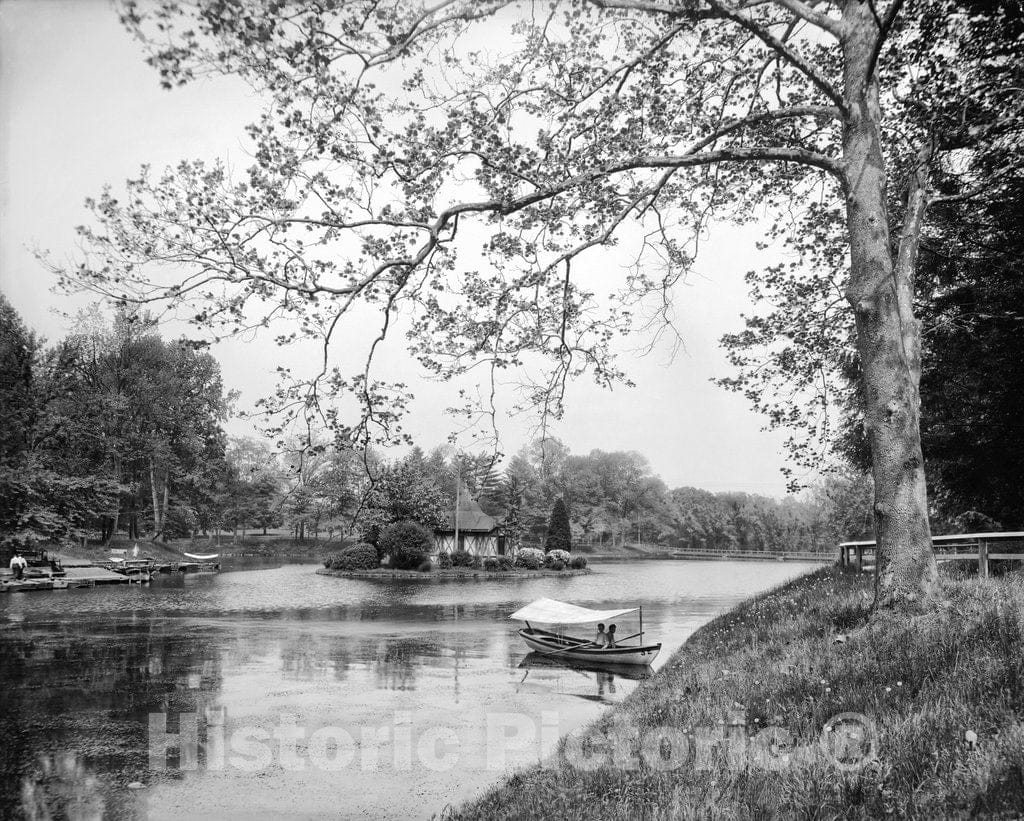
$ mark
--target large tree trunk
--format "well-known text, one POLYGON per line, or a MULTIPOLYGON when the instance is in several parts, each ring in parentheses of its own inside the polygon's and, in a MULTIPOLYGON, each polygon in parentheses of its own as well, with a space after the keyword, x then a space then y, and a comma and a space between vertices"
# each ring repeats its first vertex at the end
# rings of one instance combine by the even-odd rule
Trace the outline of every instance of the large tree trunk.
POLYGON ((161 519, 161 510, 153 460, 149 459, 149 469, 151 485, 151 490, 153 510, 154 530, 153 540, 158 539, 162 530, 161 519))
POLYGON ((851 270, 846 296, 855 311, 858 353, 861 361, 865 427, 871 450, 875 490, 874 521, 877 544, 876 606, 916 609, 926 606, 937 592, 937 575, 928 520, 926 488, 919 427, 920 323, 913 315, 911 265, 894 265, 886 202, 886 175, 879 130, 880 114, 876 81, 866 76, 878 28, 868 2, 849 0, 844 9, 845 100, 849 110, 844 129, 843 155, 847 180, 847 223, 850 236, 851 270))
MULTIPOLYGON (((111 518, 110 531, 106 536, 104 540, 104 545, 108 544, 116 536, 119 523, 121 503, 121 492, 119 490, 115 498, 116 507, 111 518)), ((116 482, 120 485, 123 479, 122 468, 120 458, 116 453, 112 457, 113 476, 116 482)))
POLYGON ((169 503, 169 470, 165 470, 163 480, 163 491, 161 504, 160 523, 160 532, 166 542, 166 522, 169 503))

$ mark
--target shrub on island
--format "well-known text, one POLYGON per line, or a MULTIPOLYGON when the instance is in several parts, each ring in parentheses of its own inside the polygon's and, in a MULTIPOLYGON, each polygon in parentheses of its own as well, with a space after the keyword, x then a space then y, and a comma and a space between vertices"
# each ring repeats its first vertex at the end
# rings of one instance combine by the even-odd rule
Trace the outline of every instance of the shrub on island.
POLYGON ((381 533, 379 545, 381 552, 390 557, 390 567, 397 569, 418 569, 428 560, 433 544, 433 537, 429 530, 415 522, 407 520, 391 524, 381 533))
POLYGON ((324 562, 325 567, 335 570, 350 571, 376 569, 380 565, 376 550, 372 545, 365 543, 359 543, 329 556, 324 562))
POLYGON ((550 569, 559 570, 569 565, 572 559, 571 554, 567 551, 559 549, 555 549, 546 553, 544 558, 545 566, 550 569), (562 567, 555 567, 554 564, 560 564, 562 567))
POLYGON ((451 554, 447 552, 442 551, 438 553, 437 562, 437 567, 440 569, 449 569, 453 566, 453 562, 451 554))
POLYGON ((455 551, 451 555, 451 563, 453 567, 463 567, 468 568, 479 567, 479 558, 465 550, 460 549, 455 551))
POLYGON ((572 557, 570 561, 569 566, 573 569, 585 569, 587 566, 587 560, 585 556, 577 555, 572 557))
POLYGON ((515 561, 515 566, 532 570, 537 570, 544 566, 545 556, 543 551, 533 548, 523 548, 518 551, 515 561))

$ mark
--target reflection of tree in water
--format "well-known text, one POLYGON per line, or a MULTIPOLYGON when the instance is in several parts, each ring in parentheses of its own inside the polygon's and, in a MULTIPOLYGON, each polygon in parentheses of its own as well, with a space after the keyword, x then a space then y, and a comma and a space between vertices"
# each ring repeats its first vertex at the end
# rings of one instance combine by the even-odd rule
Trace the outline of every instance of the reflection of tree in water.
POLYGON ((20 809, 25 818, 34 819, 68 818, 77 821, 99 821, 104 818, 106 806, 101 782, 79 759, 75 753, 66 753, 55 757, 40 756, 37 767, 22 778, 20 809))
POLYGON ((419 664, 419 658, 425 648, 425 642, 421 639, 404 639, 388 638, 378 642, 374 665, 377 687, 381 689, 398 690, 415 690, 415 672, 419 664))
POLYGON ((416 637, 388 637, 377 640, 373 662, 377 685, 380 689, 403 690, 415 689, 417 672, 426 664, 434 667, 438 666, 437 662, 444 654, 436 639, 422 636, 416 637))
POLYGON ((311 679, 323 676, 330 666, 330 662, 322 646, 322 639, 307 633, 288 637, 282 642, 281 649, 282 671, 294 677, 302 679, 311 679))
MULTIPOLYGON (((20 796, 27 802, 22 814, 32 818, 32 808, 51 800, 59 805, 80 790, 103 797, 107 815, 122 816, 134 799, 124 785, 135 780, 148 784, 149 713, 171 714, 169 730, 175 730, 176 714, 202 711, 213 704, 221 688, 221 660, 211 636, 143 621, 114 625, 100 624, 68 633, 66 624, 20 625, 4 631, 0 643, 0 800, 9 809, 20 796)), ((63 811, 56 810, 51 817, 68 817, 63 811)))

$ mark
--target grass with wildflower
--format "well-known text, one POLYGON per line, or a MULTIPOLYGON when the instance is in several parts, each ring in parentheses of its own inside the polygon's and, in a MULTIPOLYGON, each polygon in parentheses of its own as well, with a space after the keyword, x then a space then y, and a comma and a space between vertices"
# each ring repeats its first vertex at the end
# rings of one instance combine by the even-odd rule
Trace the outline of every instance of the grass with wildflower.
POLYGON ((778 767, 681 766, 667 771, 652 770, 641 757, 632 771, 609 765, 588 772, 572 767, 559 754, 544 764, 520 771, 473 803, 443 812, 446 819, 538 818, 583 819, 642 818, 874 818, 1023 817, 1024 803, 1024 576, 1014 573, 998 579, 944 579, 947 605, 923 617, 882 614, 869 620, 871 576, 829 567, 747 602, 699 630, 656 675, 594 725, 596 731, 626 722, 642 731, 668 726, 682 732, 715 725, 738 711, 749 735, 773 726, 786 731, 797 745, 815 745, 832 716, 860 712, 873 722, 877 732, 876 757, 849 771, 820 756, 778 767))

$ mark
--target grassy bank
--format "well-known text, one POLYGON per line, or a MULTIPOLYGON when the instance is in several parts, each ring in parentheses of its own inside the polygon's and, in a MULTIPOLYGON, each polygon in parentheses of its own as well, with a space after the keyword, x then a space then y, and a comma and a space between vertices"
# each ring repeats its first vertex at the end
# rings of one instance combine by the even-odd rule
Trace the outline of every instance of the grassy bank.
MULTIPOLYGON (((522 771, 472 804, 443 813, 446 818, 736 818, 1021 817, 1024 810, 1024 581, 1018 573, 994 580, 946 579, 949 607, 915 620, 891 617, 867 622, 871 577, 829 567, 747 603, 702 628, 659 673, 584 733, 589 742, 561 741, 558 754, 542 766, 522 771), (820 742, 830 717, 851 712, 865 715, 874 725, 875 741, 859 767, 842 768, 820 742), (604 738, 618 739, 617 765, 607 761, 588 771, 586 761, 600 761, 604 738), (749 754, 773 736, 779 746, 759 760, 749 754), (725 744, 707 741, 732 735, 732 760, 725 744), (641 746, 652 737, 658 746, 641 746)), ((853 744, 862 754, 869 745, 853 744)))

